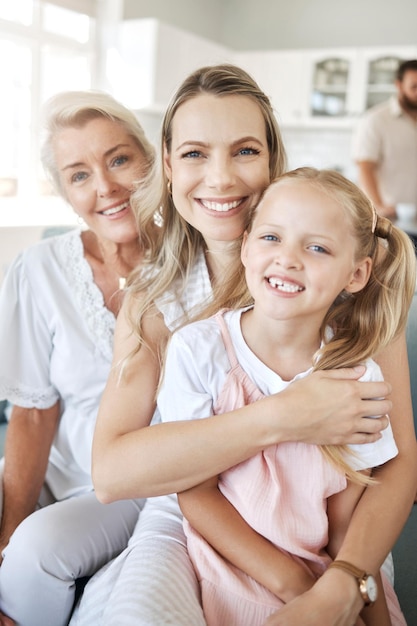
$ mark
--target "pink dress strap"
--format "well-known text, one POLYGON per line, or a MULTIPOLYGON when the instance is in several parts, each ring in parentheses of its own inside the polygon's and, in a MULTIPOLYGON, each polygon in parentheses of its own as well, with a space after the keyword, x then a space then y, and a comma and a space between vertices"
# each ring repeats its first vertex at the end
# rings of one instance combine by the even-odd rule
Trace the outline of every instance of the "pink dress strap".
POLYGON ((215 318, 220 328, 222 337, 231 367, 228 373, 223 387, 214 405, 214 413, 219 414, 227 412, 232 410, 238 406, 245 406, 265 397, 264 395, 243 369, 238 361, 234 348, 231 337, 224 318, 225 309, 217 313, 215 318))

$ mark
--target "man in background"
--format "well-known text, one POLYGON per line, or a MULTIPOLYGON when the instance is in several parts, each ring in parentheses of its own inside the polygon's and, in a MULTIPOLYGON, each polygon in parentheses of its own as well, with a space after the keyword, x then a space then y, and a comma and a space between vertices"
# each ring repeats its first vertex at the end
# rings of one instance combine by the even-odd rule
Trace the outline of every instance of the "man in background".
POLYGON ((396 217, 395 208, 398 203, 413 203, 417 206, 417 60, 409 60, 401 63, 397 71, 395 85, 398 93, 384 103, 376 105, 367 111, 359 122, 353 141, 353 157, 358 166, 358 184, 367 194, 373 202, 378 213, 391 219, 396 217))

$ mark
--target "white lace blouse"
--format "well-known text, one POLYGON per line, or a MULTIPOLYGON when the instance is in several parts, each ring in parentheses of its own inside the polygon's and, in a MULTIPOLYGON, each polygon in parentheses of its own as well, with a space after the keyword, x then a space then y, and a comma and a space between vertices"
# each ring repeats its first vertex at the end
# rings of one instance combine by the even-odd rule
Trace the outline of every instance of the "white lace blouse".
POLYGON ((47 475, 47 482, 55 497, 59 499, 92 490, 91 473, 91 445, 98 406, 111 366, 115 317, 105 306, 102 293, 94 282, 91 268, 85 259, 80 230, 74 230, 63 235, 44 240, 19 255, 9 269, 0 293, 0 398, 22 407, 49 408, 59 399, 61 404, 61 418, 51 451, 47 475))

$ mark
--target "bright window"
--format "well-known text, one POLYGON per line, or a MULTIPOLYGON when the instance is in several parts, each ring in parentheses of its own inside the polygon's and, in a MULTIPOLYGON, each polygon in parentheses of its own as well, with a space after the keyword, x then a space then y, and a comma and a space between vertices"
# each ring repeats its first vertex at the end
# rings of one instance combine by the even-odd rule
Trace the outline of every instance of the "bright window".
POLYGON ((15 22, 26 25, 31 24, 33 15, 33 0, 15 0, 12 2, 3 2, 0 6, 0 19, 10 20, 11 22, 15 22))
POLYGON ((94 74, 95 29, 94 0, 86 3, 75 0, 15 0, 11 2, 0 2, 0 62, 3 96, 0 101, 0 226, 14 226, 22 224, 50 224, 68 222, 73 213, 63 202, 52 195, 49 185, 45 181, 39 158, 40 146, 39 142, 40 132, 39 116, 42 103, 54 93, 65 90, 92 88, 96 82, 94 74), (88 13, 83 11, 83 6, 88 7, 88 13))
POLYGON ((47 3, 46 2, 43 10, 44 28, 48 32, 71 38, 81 43, 88 43, 90 36, 90 16, 47 3))

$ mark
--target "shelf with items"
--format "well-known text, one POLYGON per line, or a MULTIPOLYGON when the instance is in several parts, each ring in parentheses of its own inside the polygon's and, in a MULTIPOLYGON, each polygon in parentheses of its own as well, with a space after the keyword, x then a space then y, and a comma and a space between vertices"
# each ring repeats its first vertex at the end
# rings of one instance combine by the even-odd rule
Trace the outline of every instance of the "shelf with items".
POLYGON ((395 82, 396 74, 399 64, 408 59, 417 58, 417 46, 386 46, 388 47, 367 48, 363 48, 358 51, 358 63, 360 67, 360 75, 359 79, 362 86, 362 90, 360 96, 360 107, 364 111, 373 106, 387 100, 391 96, 396 94, 395 82))
POLYGON ((350 60, 339 57, 331 57, 318 62, 314 65, 312 85, 310 96, 310 113, 313 117, 320 116, 343 116, 347 114, 348 95, 349 85, 350 60))
POLYGON ((395 85, 396 73, 399 65, 402 60, 399 56, 384 56, 370 60, 368 64, 368 77, 366 89, 366 101, 365 108, 367 109, 388 99, 391 95, 395 94, 395 85))

